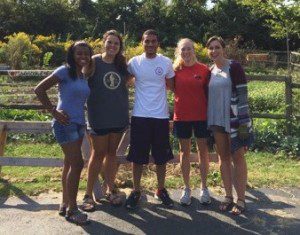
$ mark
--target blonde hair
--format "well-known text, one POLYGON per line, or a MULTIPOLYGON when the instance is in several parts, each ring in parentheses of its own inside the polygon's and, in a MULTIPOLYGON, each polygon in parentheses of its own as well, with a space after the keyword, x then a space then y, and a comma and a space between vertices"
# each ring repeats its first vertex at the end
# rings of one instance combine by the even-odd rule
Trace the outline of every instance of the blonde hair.
MULTIPOLYGON (((175 50, 175 59, 173 65, 174 70, 176 71, 182 69, 182 67, 184 63, 184 61, 181 56, 181 49, 183 44, 187 42, 190 42, 192 45, 193 50, 195 50, 194 43, 194 41, 188 38, 183 38, 178 41, 177 46, 175 50)), ((192 57, 193 62, 197 62, 197 59, 194 51, 193 55, 193 59, 192 57)))

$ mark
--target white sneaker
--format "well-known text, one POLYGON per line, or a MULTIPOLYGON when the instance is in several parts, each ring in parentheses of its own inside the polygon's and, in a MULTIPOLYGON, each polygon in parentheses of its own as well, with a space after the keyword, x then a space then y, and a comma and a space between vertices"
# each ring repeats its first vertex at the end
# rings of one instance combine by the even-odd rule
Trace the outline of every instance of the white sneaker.
POLYGON ((189 188, 185 188, 182 192, 182 195, 180 199, 180 204, 183 205, 190 205, 191 203, 191 190, 189 188))
POLYGON ((211 203, 211 199, 210 196, 209 191, 206 187, 205 189, 202 189, 200 193, 200 203, 203 204, 207 205, 211 203))

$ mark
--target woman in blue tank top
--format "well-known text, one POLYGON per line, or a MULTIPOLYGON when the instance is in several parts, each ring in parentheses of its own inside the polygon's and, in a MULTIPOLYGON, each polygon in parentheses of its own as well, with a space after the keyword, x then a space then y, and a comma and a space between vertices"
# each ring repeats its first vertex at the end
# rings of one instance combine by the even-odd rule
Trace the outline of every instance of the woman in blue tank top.
MULTIPOLYGON (((83 205, 83 210, 92 212, 95 208, 95 202, 92 194, 93 186, 101 170, 104 180, 102 188, 103 192, 113 206, 121 205, 121 198, 114 188, 114 182, 117 171, 117 162, 116 151, 122 136, 128 125, 129 120, 128 107, 128 92, 126 84, 128 76, 126 60, 123 54, 123 48, 122 39, 118 32, 114 30, 108 30, 103 37, 103 53, 98 55, 93 56, 93 62, 91 67, 87 72, 89 77, 88 81, 91 92, 87 102, 88 114, 88 128, 92 149, 90 160, 88 166, 88 179, 86 193, 83 205)), ((96 201, 100 198, 95 198, 96 201)))
POLYGON ((87 80, 82 72, 83 67, 91 64, 92 49, 85 41, 79 41, 72 44, 67 51, 67 59, 66 64, 56 69, 53 73, 38 84, 35 89, 36 95, 45 108, 52 114, 53 118, 52 126, 55 137, 62 149, 64 154, 64 164, 62 177, 63 195, 63 199, 59 209, 59 214, 66 217, 68 221, 78 224, 83 225, 88 223, 87 214, 78 210, 76 201, 80 176, 83 166, 83 161, 81 151, 81 147, 85 129, 85 125, 84 106, 90 93, 87 80), (58 103, 55 108, 51 102, 47 94, 47 90, 58 84, 58 103))

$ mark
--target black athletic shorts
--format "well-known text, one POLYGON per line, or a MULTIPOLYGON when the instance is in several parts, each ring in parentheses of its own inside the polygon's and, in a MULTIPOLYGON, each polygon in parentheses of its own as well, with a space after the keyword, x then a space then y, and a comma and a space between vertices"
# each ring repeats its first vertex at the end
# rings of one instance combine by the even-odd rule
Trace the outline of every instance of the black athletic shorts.
POLYGON ((87 131, 90 135, 101 136, 107 135, 111 133, 116 133, 114 134, 120 133, 124 133, 127 128, 127 126, 123 127, 115 128, 110 128, 96 129, 88 128, 87 131))
POLYGON ((127 158, 128 161, 138 164, 148 164, 150 151, 152 156, 154 159, 155 164, 160 165, 166 164, 170 160, 174 158, 170 145, 169 138, 169 119, 148 118, 142 117, 136 117, 132 116, 131 121, 130 148, 127 158))
POLYGON ((194 136, 197 138, 208 138, 210 134, 209 130, 207 128, 207 122, 205 121, 174 121, 174 126, 173 131, 174 129, 174 134, 177 138, 188 139, 192 137, 192 133, 194 133, 194 136))

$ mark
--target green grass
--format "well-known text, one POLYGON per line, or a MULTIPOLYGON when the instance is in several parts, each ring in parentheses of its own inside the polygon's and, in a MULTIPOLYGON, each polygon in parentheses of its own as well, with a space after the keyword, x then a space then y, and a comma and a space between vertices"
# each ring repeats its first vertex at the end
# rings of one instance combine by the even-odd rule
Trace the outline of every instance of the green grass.
MULTIPOLYGON (((275 155, 265 152, 248 152, 247 157, 249 173, 249 182, 254 187, 291 187, 300 186, 300 161, 292 158, 286 158, 283 153, 275 155)), ((44 192, 53 191, 61 191, 61 184, 60 180, 61 174, 61 168, 29 167, 16 167, 4 166, 2 169, 0 183, 0 196, 8 196, 24 194, 29 195, 37 195, 44 192)), ((7 143, 5 150, 5 156, 29 156, 33 157, 44 156, 49 156, 62 157, 62 153, 58 144, 26 143, 17 143, 7 143)), ((183 186, 183 182, 181 176, 179 164, 169 164, 167 170, 166 186, 169 188, 179 188, 183 186)), ((131 187, 131 167, 128 165, 122 165, 119 170, 116 183, 118 187, 131 187)), ((144 175, 142 182, 145 189, 152 190, 156 188, 156 177, 153 165, 145 167, 144 175)), ((217 163, 212 163, 210 172, 208 178, 208 183, 210 187, 217 187, 221 186, 221 178, 217 163)), ((191 172, 191 183, 192 187, 200 187, 200 173, 198 165, 193 162, 191 172)), ((86 168, 81 176, 80 189, 84 190, 86 186, 86 168)))

